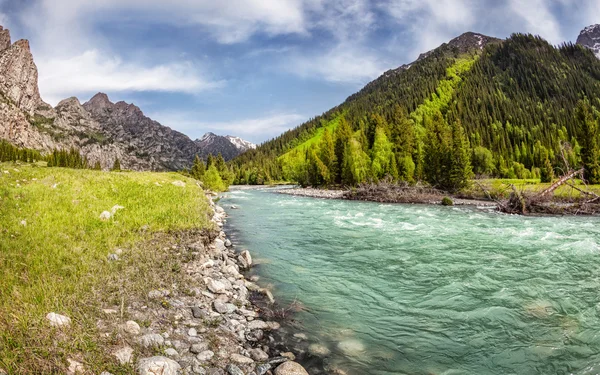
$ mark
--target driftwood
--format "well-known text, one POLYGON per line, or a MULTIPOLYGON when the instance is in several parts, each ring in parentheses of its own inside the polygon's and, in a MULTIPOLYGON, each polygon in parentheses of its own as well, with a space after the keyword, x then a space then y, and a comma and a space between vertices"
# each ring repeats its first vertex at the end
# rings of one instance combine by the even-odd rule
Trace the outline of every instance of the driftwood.
POLYGON ((574 171, 572 170, 567 173, 560 178, 549 187, 539 194, 537 198, 542 199, 548 196, 553 193, 556 189, 566 183, 573 178, 578 175, 583 175, 584 169, 579 169, 581 170, 574 171))

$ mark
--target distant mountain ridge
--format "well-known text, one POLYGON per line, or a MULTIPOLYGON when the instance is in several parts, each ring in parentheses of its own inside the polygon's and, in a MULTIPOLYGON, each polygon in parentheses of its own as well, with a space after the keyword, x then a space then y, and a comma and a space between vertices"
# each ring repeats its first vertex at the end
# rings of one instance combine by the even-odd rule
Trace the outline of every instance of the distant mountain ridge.
MULTIPOLYGON (((41 99, 38 86, 38 73, 27 39, 11 43, 10 31, 0 26, 0 137, 20 147, 25 147, 47 152, 53 149, 72 148, 79 149, 92 165, 100 163, 103 169, 109 169, 118 158, 122 168, 134 170, 178 170, 190 167, 196 154, 206 157, 210 153, 218 154, 221 150, 217 147, 205 150, 202 145, 193 141, 187 136, 146 117, 139 107, 122 101, 115 103, 111 102, 106 94, 98 93, 83 105, 74 97, 63 100, 54 109, 41 99)), ((252 144, 235 137, 229 137, 224 152, 233 157, 250 148, 252 144)))
POLYGON ((209 132, 193 142, 202 150, 200 154, 201 157, 207 157, 209 154, 216 155, 220 153, 226 161, 230 160, 244 152, 256 148, 256 145, 250 142, 244 140, 238 137, 230 136, 220 136, 210 132, 209 132))

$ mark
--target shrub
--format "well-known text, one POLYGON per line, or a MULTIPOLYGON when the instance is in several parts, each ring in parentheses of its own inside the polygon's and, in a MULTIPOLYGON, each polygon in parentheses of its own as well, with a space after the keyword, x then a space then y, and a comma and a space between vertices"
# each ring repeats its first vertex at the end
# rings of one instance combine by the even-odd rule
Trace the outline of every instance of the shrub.
POLYGON ((444 197, 441 202, 442 205, 445 206, 453 206, 454 204, 454 203, 451 198, 448 197, 444 197))

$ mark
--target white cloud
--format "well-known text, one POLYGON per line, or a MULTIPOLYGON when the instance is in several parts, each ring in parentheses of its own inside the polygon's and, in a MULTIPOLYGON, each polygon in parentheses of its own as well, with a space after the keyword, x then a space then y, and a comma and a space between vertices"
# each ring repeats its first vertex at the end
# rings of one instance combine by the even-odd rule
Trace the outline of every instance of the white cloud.
POLYGON ((307 117, 294 113, 269 113, 264 116, 255 118, 218 122, 209 122, 195 120, 203 117, 196 113, 170 112, 158 112, 148 115, 162 124, 187 134, 194 138, 198 138, 207 132, 211 132, 221 135, 232 135, 241 137, 254 142, 262 142, 268 138, 276 136, 287 130, 300 124, 307 117))
POLYGON ((79 55, 68 58, 62 58, 58 57, 47 60, 41 59, 38 64, 40 75, 39 85, 43 98, 54 105, 64 97, 94 93, 100 91, 112 92, 131 91, 154 91, 196 93, 200 91, 222 86, 224 82, 204 80, 197 72, 196 68, 190 63, 176 63, 146 67, 131 63, 125 63, 118 58, 103 55, 97 50, 89 50, 79 55))
POLYGON ((364 84, 380 75, 387 69, 386 66, 376 54, 366 50, 355 47, 348 43, 341 43, 325 54, 308 56, 302 55, 293 56, 290 61, 284 62, 286 70, 302 77, 316 77, 331 82, 335 82, 357 84, 364 84))
POLYGON ((540 35, 545 39, 555 44, 561 43, 565 40, 561 32, 559 24, 549 8, 551 2, 543 0, 529 0, 525 2, 520 0, 509 0, 509 9, 517 16, 521 18, 525 22, 523 31, 540 35))

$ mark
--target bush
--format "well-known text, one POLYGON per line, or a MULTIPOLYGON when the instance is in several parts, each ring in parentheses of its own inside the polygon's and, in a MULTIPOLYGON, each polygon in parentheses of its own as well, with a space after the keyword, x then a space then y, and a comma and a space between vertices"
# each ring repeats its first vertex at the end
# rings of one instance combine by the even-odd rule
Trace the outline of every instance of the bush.
POLYGON ((451 198, 447 197, 444 197, 441 202, 442 205, 445 206, 453 206, 454 204, 451 198))
POLYGON ((205 188, 216 192, 225 191, 227 190, 227 187, 221 178, 220 174, 214 165, 211 165, 206 172, 202 180, 205 188))

